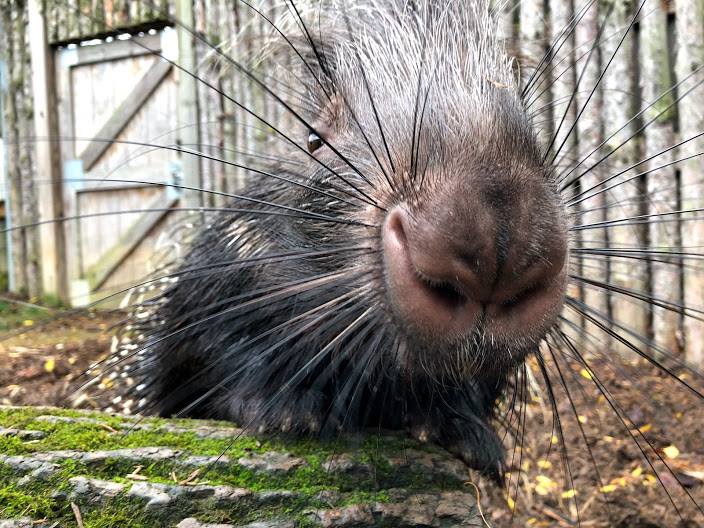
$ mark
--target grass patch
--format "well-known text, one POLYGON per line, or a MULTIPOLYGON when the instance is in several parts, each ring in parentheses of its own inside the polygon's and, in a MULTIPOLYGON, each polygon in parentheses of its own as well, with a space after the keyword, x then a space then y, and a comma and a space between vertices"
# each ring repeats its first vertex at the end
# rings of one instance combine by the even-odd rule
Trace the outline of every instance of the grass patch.
POLYGON ((7 331, 19 328, 25 326, 32 326, 40 322, 47 320, 52 317, 52 310, 46 308, 29 306, 4 300, 0 300, 0 331, 7 331))

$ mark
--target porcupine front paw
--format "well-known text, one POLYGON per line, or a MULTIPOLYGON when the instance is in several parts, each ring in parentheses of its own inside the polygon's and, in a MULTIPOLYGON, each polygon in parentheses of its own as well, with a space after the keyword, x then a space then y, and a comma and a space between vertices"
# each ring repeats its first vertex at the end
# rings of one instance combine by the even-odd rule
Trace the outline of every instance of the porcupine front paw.
POLYGON ((486 425, 479 425, 475 423, 471 429, 463 422, 450 419, 438 425, 416 424, 408 428, 409 436, 423 442, 430 442, 439 445, 458 457, 471 468, 490 478, 499 485, 503 485, 504 465, 504 449, 496 433, 486 425))
POLYGON ((504 455, 503 448, 495 434, 490 435, 487 431, 486 437, 469 440, 466 439, 453 442, 444 446, 448 451, 457 456, 467 464, 470 468, 475 469, 485 476, 491 479, 499 486, 503 486, 504 482, 504 455))
POLYGON ((262 434, 267 433, 279 433, 299 435, 310 434, 314 435, 319 433, 323 425, 322 403, 323 395, 317 392, 308 391, 301 394, 297 394, 284 398, 273 396, 230 396, 228 404, 228 419, 238 424, 249 432, 262 434))

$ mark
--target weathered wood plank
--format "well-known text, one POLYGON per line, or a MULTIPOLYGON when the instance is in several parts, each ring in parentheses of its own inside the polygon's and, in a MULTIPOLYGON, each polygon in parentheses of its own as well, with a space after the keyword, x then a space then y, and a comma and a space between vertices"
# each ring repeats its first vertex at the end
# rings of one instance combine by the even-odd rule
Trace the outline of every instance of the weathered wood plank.
MULTIPOLYGON (((92 292, 99 289, 151 231, 167 215, 169 211, 155 210, 155 211, 143 214, 141 218, 132 226, 98 262, 84 271, 92 292)), ((178 198, 167 199, 163 194, 145 208, 150 209, 162 209, 174 207, 178 201, 178 198)))
MULTIPOLYGON (((58 136, 57 118, 56 85, 54 70, 53 54, 48 45, 46 21, 43 15, 40 0, 29 0, 28 9, 29 18, 28 23, 32 68, 32 85, 34 104, 34 129, 36 138, 50 138, 58 136)), ((51 221, 63 217, 63 197, 59 147, 53 143, 46 141, 35 141, 37 190, 39 216, 38 221, 51 221)), ((62 222, 53 222, 40 226, 42 293, 56 295, 63 301, 68 301, 65 262, 65 243, 62 222)))
POLYGON ((553 132, 553 114, 550 104, 552 100, 550 90, 552 75, 552 70, 549 58, 546 62, 541 62, 547 50, 548 30, 546 23, 547 0, 526 0, 520 3, 520 22, 519 43, 521 56, 520 65, 524 83, 540 68, 540 77, 534 80, 531 91, 527 94, 528 98, 528 108, 531 113, 540 113, 534 121, 539 137, 547 144, 551 139, 553 132))
MULTIPOLYGON (((680 104, 679 117, 680 140, 688 139, 704 131, 704 86, 704 71, 696 70, 704 65, 704 0, 678 0, 676 4, 676 15, 677 32, 679 43, 676 62, 677 77, 681 82, 688 77, 679 90, 684 94, 688 90, 695 88, 680 104)), ((704 207, 704 160, 702 156, 680 163, 682 206, 684 210, 704 207)), ((701 309, 704 302, 704 273, 701 269, 701 260, 686 259, 684 269, 684 301, 688 307, 701 309)), ((684 318, 684 335, 686 346, 686 358, 695 365, 700 367, 704 366, 704 324, 691 318, 684 318)), ((701 254, 704 250, 704 224, 699 213, 687 213, 682 216, 681 233, 684 250, 701 254)), ((690 156, 704 151, 704 141, 701 137, 697 140, 688 142, 679 149, 678 157, 690 156)))
MULTIPOLYGON (((579 222, 585 226, 602 223, 606 220, 606 195, 602 192, 605 173, 602 166, 596 164, 605 152, 601 145, 604 141, 603 103, 604 95, 603 87, 599 87, 591 97, 588 106, 587 101, 590 95, 588 88, 595 87, 602 70, 602 57, 597 49, 590 56, 589 52, 597 43, 601 22, 599 3, 595 3, 585 11, 582 19, 575 29, 575 46, 576 66, 583 75, 581 85, 585 89, 579 91, 576 98, 579 108, 586 106, 578 122, 579 143, 578 148, 578 163, 566 176, 567 180, 579 177, 581 197, 579 222)), ((596 255, 582 255, 582 271, 585 279, 602 283, 608 283, 608 262, 605 257, 596 255)), ((608 314, 608 296, 605 290, 594 285, 585 284, 582 291, 584 303, 600 314, 608 314)), ((579 236, 580 244, 590 246, 607 244, 608 229, 603 228, 589 228, 582 230, 579 236)), ((593 332, 593 327, 586 330, 593 332)))
MULTIPOLYGON (((176 30, 178 35, 179 65, 183 70, 179 72, 179 95, 178 110, 179 134, 182 144, 197 145, 201 143, 200 136, 197 81, 194 77, 197 71, 197 62, 194 36, 186 28, 193 28, 194 22, 193 3, 189 0, 176 0, 176 18, 181 22, 176 30)), ((192 155, 185 155, 180 158, 184 186, 194 188, 202 188, 202 181, 200 157, 192 155)), ((203 192, 187 190, 183 194, 183 204, 187 207, 196 207, 203 204, 203 192)))
POLYGON ((158 60, 148 71, 101 129, 96 136, 100 140, 93 141, 86 147, 80 157, 83 162, 85 171, 90 170, 111 145, 111 141, 116 139, 118 135, 125 127, 167 75, 171 69, 171 64, 158 60))
MULTIPOLYGON (((675 144, 674 109, 667 110, 674 100, 674 92, 667 92, 673 83, 668 40, 667 9, 659 2, 648 15, 642 19, 640 27, 640 56, 643 118, 647 127, 644 134, 644 157, 653 159, 639 168, 643 171, 647 171, 648 213, 655 215, 679 209, 676 166, 670 165, 675 159, 674 151, 668 151, 668 147, 675 144)), ((667 303, 682 304, 680 287, 681 263, 679 259, 650 259, 650 290, 654 298, 667 303)), ((677 312, 653 305, 651 316, 651 328, 655 343, 673 353, 680 352, 681 315, 677 312)), ((648 225, 649 245, 652 250, 677 252, 681 244, 679 226, 674 223, 653 222, 648 225)))
POLYGON ((159 35, 146 35, 144 36, 139 36, 126 40, 116 40, 112 42, 94 46, 81 46, 76 49, 76 55, 75 66, 142 56, 157 53, 161 53, 161 40, 159 35))
MULTIPOLYGON (((540 123, 547 122, 549 133, 553 135, 552 145, 546 145, 550 150, 547 155, 549 160, 554 158, 558 173, 563 169, 572 165, 576 160, 579 136, 576 124, 578 108, 574 93, 577 87, 577 80, 575 66, 575 33, 568 30, 573 16, 573 4, 560 0, 549 0, 548 5, 551 17, 549 30, 551 30, 550 40, 556 49, 546 66, 548 70, 545 86, 551 83, 550 92, 545 94, 554 103, 548 108, 534 108, 535 120, 540 123)), ((578 343, 582 342, 581 328, 584 323, 581 317, 573 311, 568 311, 565 315, 571 322, 573 326, 565 331, 578 343)), ((577 299, 583 299, 583 288, 581 284, 572 284, 568 290, 568 295, 577 299)), ((583 272, 582 260, 572 259, 570 266, 570 273, 580 276, 583 272)), ((573 240, 576 245, 580 245, 580 233, 573 233, 573 240)), ((579 206, 571 208, 570 213, 578 219, 579 206)))
MULTIPOLYGON (((630 138, 638 131, 639 120, 631 120, 639 109, 637 70, 634 49, 636 45, 635 32, 630 32, 623 38, 633 16, 634 1, 628 0, 611 0, 613 10, 606 22, 605 35, 616 35, 603 40, 601 48, 605 69, 611 61, 603 81, 604 89, 604 114, 602 118, 608 127, 606 131, 607 137, 620 129, 606 144, 607 152, 614 151, 604 166, 605 177, 610 179, 608 184, 611 189, 607 195, 608 219, 614 221, 643 214, 645 201, 643 183, 640 178, 633 178, 639 168, 627 169, 635 164, 642 156, 638 143, 630 138)), ((610 296, 612 325, 615 331, 638 347, 643 349, 644 345, 636 336, 640 336, 647 343, 649 320, 649 305, 638 301, 625 294, 614 293, 610 296)), ((647 294, 648 289, 647 264, 642 260, 630 258, 626 255, 616 255, 610 258, 610 285, 647 294)), ((614 250, 633 251, 646 246, 645 227, 639 224, 628 224, 610 228, 608 246, 614 250)), ((631 353, 627 346, 614 342, 608 344, 616 352, 631 353)), ((596 241, 590 246, 597 249, 605 246, 596 241)))

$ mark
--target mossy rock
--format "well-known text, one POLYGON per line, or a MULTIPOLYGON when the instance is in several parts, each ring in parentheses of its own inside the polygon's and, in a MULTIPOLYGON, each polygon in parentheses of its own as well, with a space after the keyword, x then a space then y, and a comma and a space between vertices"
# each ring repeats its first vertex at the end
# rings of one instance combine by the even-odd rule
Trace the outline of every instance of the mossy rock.
POLYGON ((80 526, 90 527, 173 526, 184 528, 246 526, 253 528, 336 527, 442 527, 483 526, 472 488, 467 487, 468 469, 444 450, 392 434, 377 434, 346 438, 327 443, 258 438, 245 434, 228 422, 126 417, 53 408, 0 407, 0 526, 80 526))

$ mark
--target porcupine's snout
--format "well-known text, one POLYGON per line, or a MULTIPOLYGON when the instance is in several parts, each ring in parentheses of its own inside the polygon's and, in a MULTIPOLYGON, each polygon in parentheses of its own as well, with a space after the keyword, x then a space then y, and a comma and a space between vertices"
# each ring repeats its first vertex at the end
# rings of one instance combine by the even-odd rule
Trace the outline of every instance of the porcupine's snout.
POLYGON ((562 306, 565 285, 567 244, 559 213, 540 207, 545 202, 540 196, 546 190, 534 185, 499 201, 500 206, 492 206, 485 196, 457 193, 416 211, 403 202, 387 214, 382 231, 385 272, 390 301, 396 313, 413 333, 442 339, 466 336, 479 327, 494 339, 509 343, 528 340, 536 343, 554 322, 562 306))

